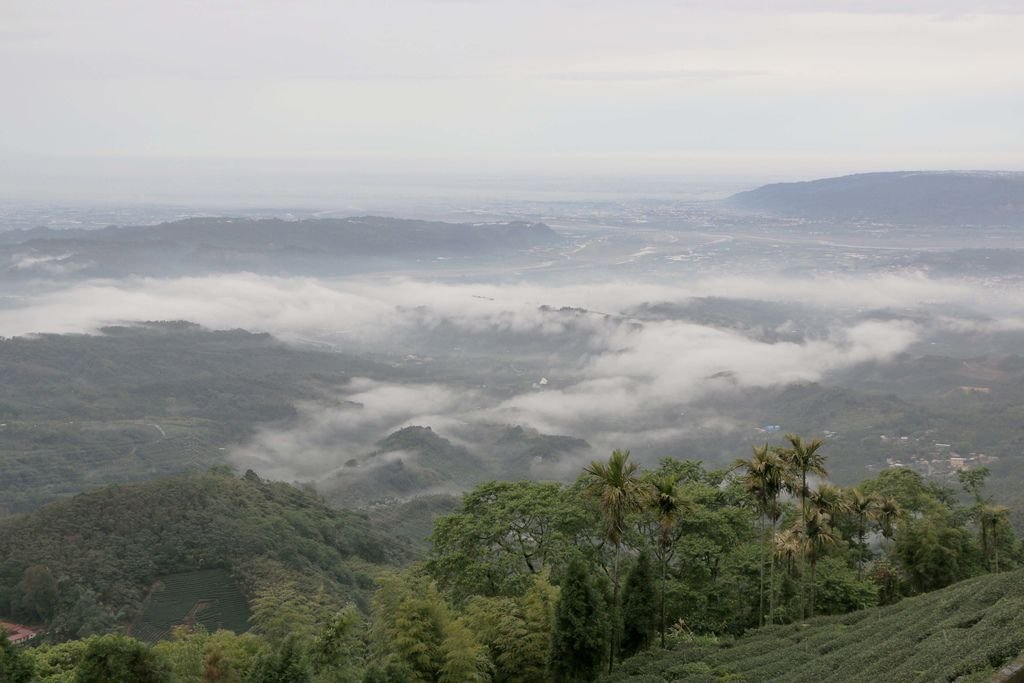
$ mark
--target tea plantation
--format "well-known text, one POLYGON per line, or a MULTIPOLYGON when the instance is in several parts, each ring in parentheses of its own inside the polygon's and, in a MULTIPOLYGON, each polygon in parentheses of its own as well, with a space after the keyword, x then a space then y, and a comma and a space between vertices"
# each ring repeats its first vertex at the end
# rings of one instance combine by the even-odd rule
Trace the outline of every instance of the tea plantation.
POLYGON ((714 644, 682 642, 671 650, 653 650, 626 661, 607 681, 641 683, 686 683, 786 681, 792 683, 818 683, 825 680, 852 683, 943 681, 963 683, 989 680, 995 672, 1024 651, 1024 571, 1015 571, 968 580, 942 590, 904 600, 894 605, 812 620, 806 623, 765 628, 731 641, 714 644))
POLYGON ((152 643, 169 638, 173 627, 181 625, 202 626, 211 633, 223 628, 239 634, 249 629, 249 611, 247 601, 233 577, 224 569, 211 569, 173 574, 161 578, 145 602, 142 615, 129 633, 140 640, 152 643))

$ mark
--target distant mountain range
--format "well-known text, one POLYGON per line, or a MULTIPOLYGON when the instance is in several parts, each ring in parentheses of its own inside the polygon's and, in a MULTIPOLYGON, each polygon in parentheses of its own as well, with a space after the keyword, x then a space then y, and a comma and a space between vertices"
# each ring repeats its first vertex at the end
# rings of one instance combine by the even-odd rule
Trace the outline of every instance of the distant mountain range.
POLYGON ((170 275, 212 271, 299 272, 315 274, 337 274, 353 266, 366 267, 368 259, 394 260, 475 256, 502 254, 558 244, 561 238, 544 223, 513 222, 469 224, 365 216, 335 219, 287 220, 216 217, 193 218, 150 226, 112 227, 99 230, 57 230, 41 228, 0 233, 0 263, 9 262, 0 274, 9 277, 113 277, 127 275, 170 275))
POLYGON ((771 184, 734 195, 723 201, 726 207, 746 211, 813 220, 955 226, 1024 226, 1024 173, 950 171, 946 172, 899 172, 869 173, 801 182, 771 184))

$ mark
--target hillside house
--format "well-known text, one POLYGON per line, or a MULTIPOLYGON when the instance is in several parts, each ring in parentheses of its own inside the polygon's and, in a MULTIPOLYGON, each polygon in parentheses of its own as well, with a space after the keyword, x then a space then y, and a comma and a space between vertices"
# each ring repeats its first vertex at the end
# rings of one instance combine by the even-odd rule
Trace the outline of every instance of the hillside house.
POLYGON ((10 622, 0 621, 0 628, 6 632, 11 643, 16 644, 21 644, 26 643, 40 635, 40 631, 35 630, 29 627, 23 625, 10 622))

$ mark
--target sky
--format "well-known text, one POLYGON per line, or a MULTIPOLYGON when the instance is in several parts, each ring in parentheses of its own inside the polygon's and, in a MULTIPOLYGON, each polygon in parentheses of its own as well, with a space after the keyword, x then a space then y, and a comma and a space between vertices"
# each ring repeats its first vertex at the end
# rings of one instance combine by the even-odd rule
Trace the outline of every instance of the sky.
POLYGON ((706 0, 382 0, 355 2, 340 0, 0 0, 0 174, 5 196, 71 193, 115 179, 154 184, 215 177, 225 169, 272 184, 275 168, 308 175, 353 174, 567 176, 792 179, 870 170, 970 168, 1024 170, 1024 3, 1019 0, 706 0))

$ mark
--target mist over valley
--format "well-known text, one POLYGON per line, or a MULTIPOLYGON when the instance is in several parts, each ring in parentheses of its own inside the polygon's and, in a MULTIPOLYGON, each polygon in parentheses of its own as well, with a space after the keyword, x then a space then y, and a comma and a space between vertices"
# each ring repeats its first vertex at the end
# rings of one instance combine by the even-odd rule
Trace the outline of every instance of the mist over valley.
POLYGON ((43 387, 24 388, 35 372, 75 373, 44 350, 56 343, 109 369, 73 379, 71 397, 101 404, 88 429, 103 431, 88 478, 51 490, 43 476, 26 499, 40 502, 113 477, 128 456, 154 460, 134 470, 138 479, 221 461, 272 479, 310 483, 339 504, 358 505, 462 490, 493 477, 569 480, 597 454, 627 447, 642 464, 670 455, 724 466, 752 443, 778 440, 783 433, 812 431, 826 437, 836 480, 850 483, 894 464, 949 478, 951 457, 982 459, 997 472, 1013 473, 1022 436, 1013 407, 1021 398, 1019 349, 1024 333, 1020 224, 933 225, 912 198, 890 222, 737 211, 721 201, 526 202, 514 211, 500 204, 479 205, 492 220, 456 223, 371 217, 338 218, 198 217, 135 227, 15 229, 0 233, 7 293, 0 307, 5 365, 12 378, 4 404, 9 459, 27 464, 27 452, 69 461, 78 447, 44 447, 49 435, 30 433, 34 418, 59 419, 61 402, 43 387), (256 391, 267 408, 211 418, 182 386, 208 382, 223 387, 224 397, 256 391), (202 420, 181 428, 198 439, 193 460, 146 454, 165 447, 133 434, 170 421, 202 420), (223 355, 224 333, 257 342, 262 362, 242 368, 223 355), (191 360, 169 366, 158 357, 170 345, 191 360), (140 364, 128 378, 121 367, 137 355, 140 364), (115 392, 146 393, 143 404, 115 392), (37 351, 28 376, 20 364, 37 351))
POLYGON ((0 3, 0 497, 0 683, 1019 683, 1024 680, 1024 86, 1024 3, 1007 0, 685 0, 489 0, 485 2, 270 0, 5 0, 0 3))

